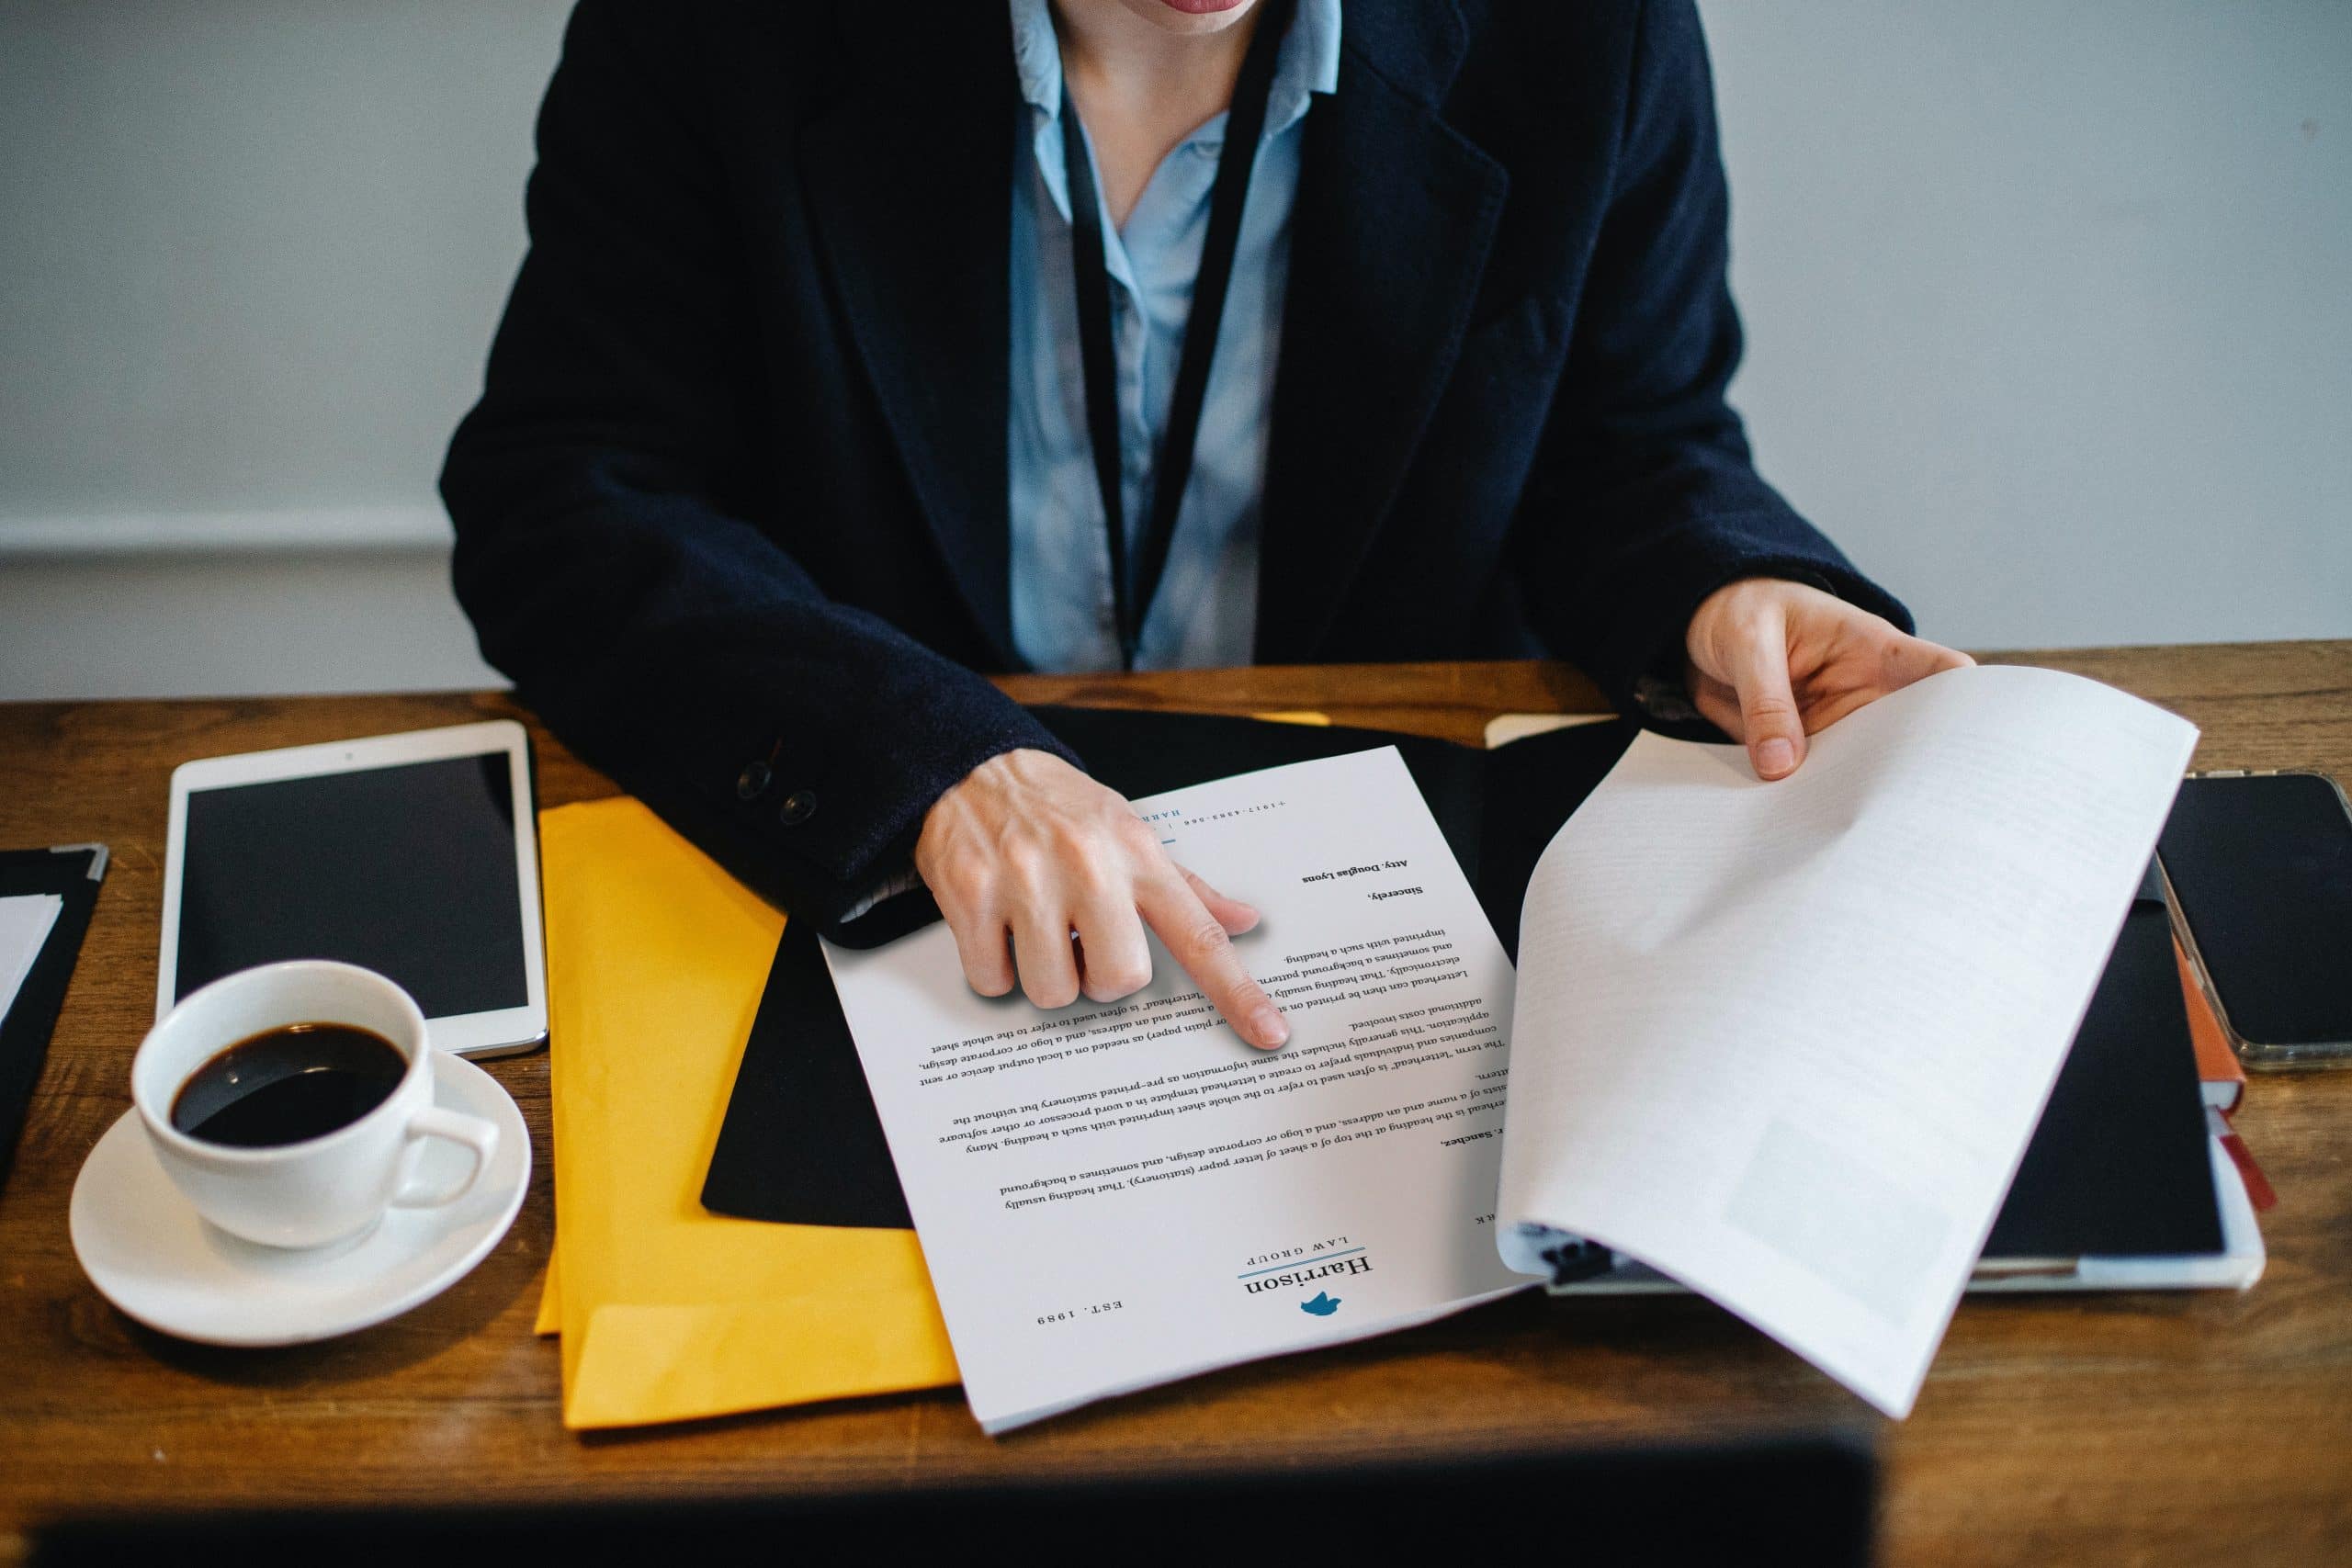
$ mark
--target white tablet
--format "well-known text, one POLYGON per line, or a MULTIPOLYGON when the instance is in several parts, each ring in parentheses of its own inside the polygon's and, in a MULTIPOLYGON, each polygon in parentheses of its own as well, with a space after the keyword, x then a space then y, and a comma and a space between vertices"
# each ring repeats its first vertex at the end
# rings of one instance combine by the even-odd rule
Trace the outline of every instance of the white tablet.
POLYGON ((363 965, 393 978, 418 1000, 435 1046, 473 1056, 526 1050, 546 1041, 547 1015, 536 826, 526 732, 513 720, 189 761, 172 774, 156 1013, 211 979, 254 964, 297 957, 330 957, 363 965))

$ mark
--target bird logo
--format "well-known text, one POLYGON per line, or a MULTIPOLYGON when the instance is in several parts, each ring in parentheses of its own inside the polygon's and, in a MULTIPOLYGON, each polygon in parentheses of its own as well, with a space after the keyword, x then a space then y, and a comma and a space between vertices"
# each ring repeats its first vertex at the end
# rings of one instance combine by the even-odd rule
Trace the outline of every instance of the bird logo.
POLYGON ((1328 1317, 1336 1313, 1340 1304, 1340 1299, 1332 1297, 1327 1292, 1319 1292, 1314 1299, 1300 1303, 1301 1310, 1314 1316, 1328 1317))

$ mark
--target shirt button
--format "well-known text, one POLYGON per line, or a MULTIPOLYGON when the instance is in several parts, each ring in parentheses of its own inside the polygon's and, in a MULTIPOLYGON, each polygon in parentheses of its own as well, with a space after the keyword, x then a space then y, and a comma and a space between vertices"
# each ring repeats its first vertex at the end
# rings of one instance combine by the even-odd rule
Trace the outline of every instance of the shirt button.
POLYGON ((779 821, 786 826, 796 826, 808 820, 817 809, 817 797, 811 790, 802 789, 794 792, 786 798, 778 813, 779 821))
POLYGON ((773 781, 772 771, 764 761, 753 761, 745 766, 736 780, 736 792, 740 800, 747 802, 754 801, 766 793, 773 781))

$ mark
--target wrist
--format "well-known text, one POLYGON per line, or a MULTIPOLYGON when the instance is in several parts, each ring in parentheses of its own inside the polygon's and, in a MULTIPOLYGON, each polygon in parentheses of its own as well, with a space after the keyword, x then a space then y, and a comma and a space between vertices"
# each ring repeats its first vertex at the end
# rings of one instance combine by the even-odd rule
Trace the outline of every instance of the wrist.
POLYGON ((929 852, 935 851, 954 822, 969 809, 990 806, 1001 811, 1011 798, 1046 783, 1055 772, 1079 772, 1058 754, 1031 747, 1012 747, 985 759, 939 794, 922 814, 913 851, 913 861, 920 873, 929 852))

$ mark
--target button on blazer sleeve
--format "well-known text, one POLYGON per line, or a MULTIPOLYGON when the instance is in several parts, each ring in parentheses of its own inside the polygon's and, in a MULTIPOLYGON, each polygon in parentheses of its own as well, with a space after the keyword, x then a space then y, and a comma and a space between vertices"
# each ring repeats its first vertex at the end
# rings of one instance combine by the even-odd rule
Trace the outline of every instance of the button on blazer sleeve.
POLYGON ((1747 576, 1774 576, 1814 583, 1911 630, 1906 610, 1861 574, 1756 473, 1740 421, 1724 398, 1741 353, 1741 330, 1727 284, 1727 188, 1719 152, 1711 75, 1697 14, 1689 0, 1651 0, 1642 9, 1611 195, 1594 245, 1565 369, 1518 525, 1528 553, 1527 590, 1541 635, 1595 678, 1624 711, 1634 711, 1636 682, 1648 673, 1680 678, 1682 636, 1698 604, 1717 588, 1747 576))
MULTIPOLYGON (((827 927, 903 859, 931 800, 982 761, 1017 746, 1068 752, 983 679, 868 614, 831 601, 794 558, 749 520, 762 506, 789 506, 789 485, 759 479, 752 459, 752 289, 718 186, 719 161, 700 139, 691 83, 654 12, 590 2, 576 12, 542 110, 526 209, 531 243, 490 356, 484 395, 454 436, 441 487, 458 532, 454 583, 486 655, 565 743, 644 800, 739 877, 787 909, 827 927)), ((899 922, 867 920, 853 935, 875 937, 899 922)))

